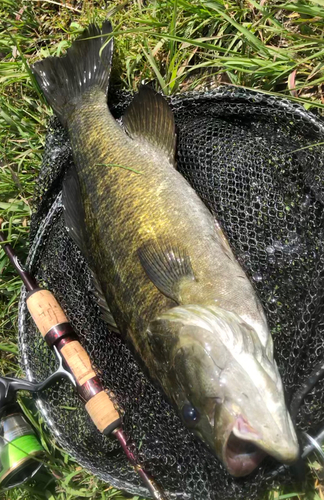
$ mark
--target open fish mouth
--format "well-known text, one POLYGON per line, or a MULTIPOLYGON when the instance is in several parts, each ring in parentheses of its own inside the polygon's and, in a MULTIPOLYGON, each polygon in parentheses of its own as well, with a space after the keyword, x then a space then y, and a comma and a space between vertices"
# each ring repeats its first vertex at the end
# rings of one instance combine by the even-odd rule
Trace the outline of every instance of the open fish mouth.
POLYGON ((250 474, 262 461, 266 457, 266 453, 258 448, 255 444, 237 437, 233 432, 231 432, 225 446, 225 450, 224 457, 228 470, 233 476, 238 477, 244 476, 250 474))

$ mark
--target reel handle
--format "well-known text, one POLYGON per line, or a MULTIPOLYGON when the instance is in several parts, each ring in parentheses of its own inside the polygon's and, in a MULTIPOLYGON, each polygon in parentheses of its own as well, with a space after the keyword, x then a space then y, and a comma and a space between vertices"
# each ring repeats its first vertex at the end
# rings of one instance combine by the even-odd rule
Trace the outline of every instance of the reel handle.
POLYGON ((28 309, 33 319, 41 334, 51 348, 55 345, 76 380, 79 394, 84 401, 87 412, 99 431, 105 434, 109 434, 115 429, 121 425, 121 419, 112 401, 108 395, 104 390, 92 367, 90 359, 87 353, 78 340, 64 312, 51 292, 44 289, 36 288, 28 293, 26 301, 28 309))

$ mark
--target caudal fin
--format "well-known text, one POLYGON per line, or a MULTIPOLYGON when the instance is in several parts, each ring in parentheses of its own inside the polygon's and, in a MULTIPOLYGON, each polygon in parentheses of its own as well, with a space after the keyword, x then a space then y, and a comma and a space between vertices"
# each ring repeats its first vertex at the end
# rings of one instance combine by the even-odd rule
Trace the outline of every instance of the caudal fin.
POLYGON ((103 48, 104 45, 107 41, 107 34, 112 33, 112 27, 110 21, 105 21, 101 29, 95 25, 90 25, 68 50, 65 56, 60 58, 56 57, 49 57, 33 65, 32 70, 47 100, 60 120, 64 124, 77 105, 83 93, 91 87, 99 87, 106 95, 108 90, 110 72, 113 49, 113 39, 103 48))

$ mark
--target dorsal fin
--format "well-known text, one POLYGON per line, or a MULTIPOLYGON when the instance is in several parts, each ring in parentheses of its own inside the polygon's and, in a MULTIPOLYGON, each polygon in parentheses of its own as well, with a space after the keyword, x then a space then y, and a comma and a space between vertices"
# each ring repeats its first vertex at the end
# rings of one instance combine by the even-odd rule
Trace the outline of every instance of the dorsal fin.
POLYGON ((102 288, 96 275, 91 271, 93 283, 94 283, 95 291, 94 293, 101 312, 101 317, 108 325, 110 329, 116 332, 119 332, 118 328, 111 312, 104 295, 102 288))
POLYGON ((123 118, 123 123, 129 135, 135 139, 144 139, 164 153, 172 164, 175 164, 175 147, 176 139, 174 118, 172 111, 167 102, 162 95, 157 93, 148 86, 142 85, 137 94, 128 108, 123 118))

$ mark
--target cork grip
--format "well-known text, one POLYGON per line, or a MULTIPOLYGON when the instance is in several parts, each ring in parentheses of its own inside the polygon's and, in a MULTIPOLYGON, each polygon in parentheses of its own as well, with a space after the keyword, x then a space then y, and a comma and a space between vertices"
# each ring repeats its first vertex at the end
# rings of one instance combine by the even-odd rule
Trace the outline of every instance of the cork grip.
MULTIPOLYGON (((50 291, 41 289, 34 292, 27 299, 27 306, 32 317, 43 337, 55 326, 64 323, 68 323, 68 320, 60 306, 50 291)), ((66 363, 73 374, 78 385, 81 386, 91 379, 95 378, 96 375, 91 365, 90 359, 86 351, 77 340, 72 340, 61 347, 60 351, 66 363)), ((118 413, 108 395, 103 389, 86 402, 86 409, 94 423, 101 433, 108 428, 115 428, 120 422, 120 418, 118 413)))
POLYGON ((52 293, 47 290, 38 290, 27 298, 27 307, 35 323, 42 335, 44 337, 49 330, 54 326, 58 324, 68 322, 68 320, 52 293))
POLYGON ((113 404, 106 392, 101 391, 89 400, 85 405, 86 409, 92 420, 100 432, 102 432, 107 428, 113 423, 117 421, 120 421, 120 417, 113 404))
MULTIPOLYGON (((81 386, 90 379, 96 376, 96 375, 92 368, 89 356, 78 341, 72 341, 62 347, 61 353, 75 377, 79 385, 81 386)), ((120 420, 120 417, 108 395, 102 389, 102 391, 93 396, 85 405, 86 409, 94 423, 101 433, 115 422, 120 420)))
POLYGON ((60 351, 62 355, 73 374, 78 384, 81 386, 88 380, 96 376, 96 375, 92 368, 90 358, 85 350, 77 340, 75 340, 63 346, 60 351))

